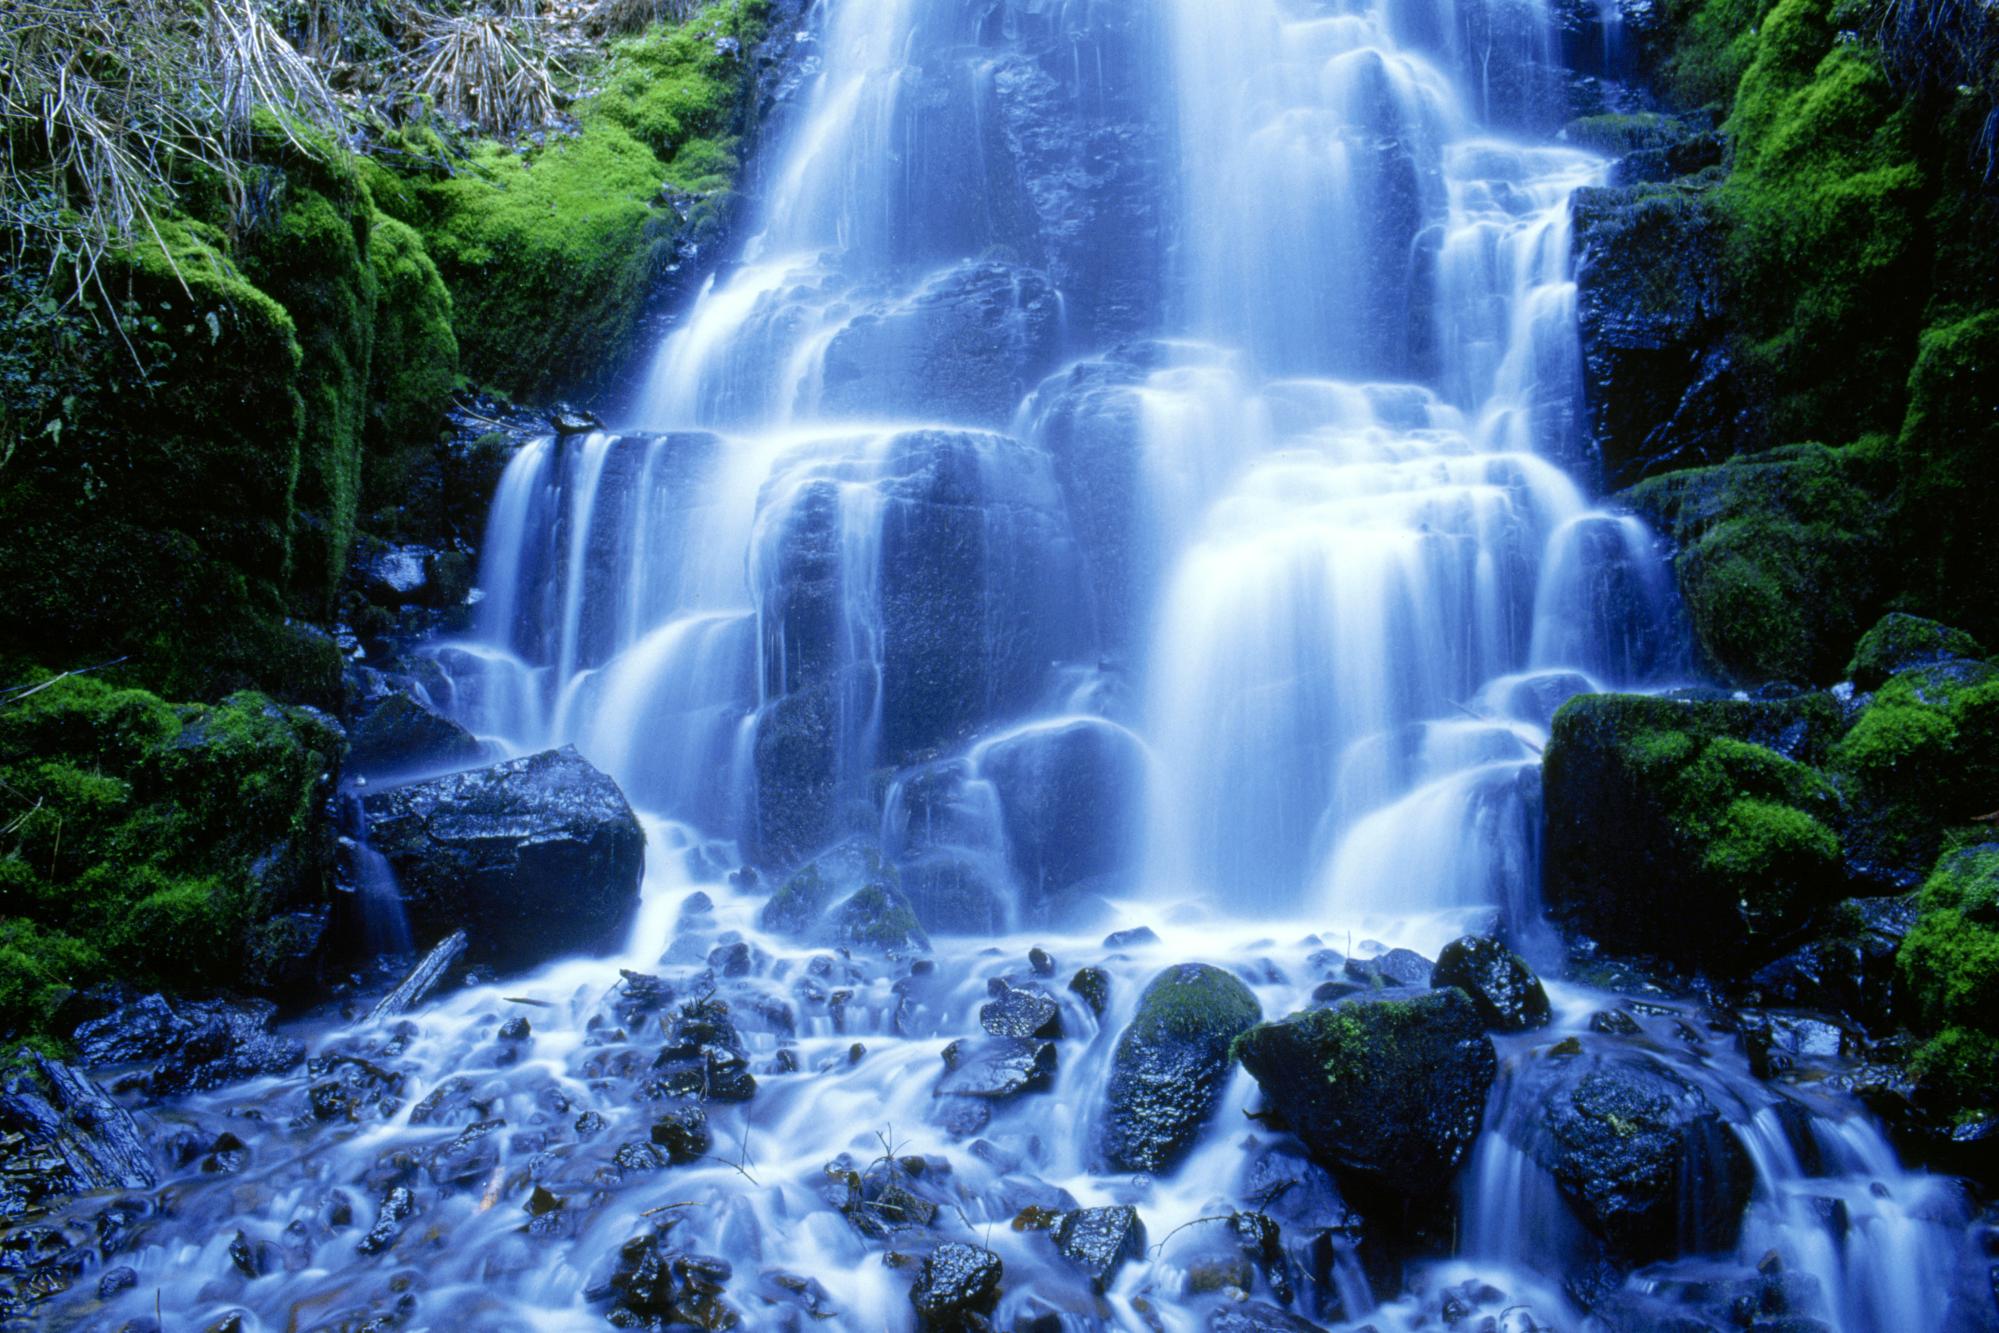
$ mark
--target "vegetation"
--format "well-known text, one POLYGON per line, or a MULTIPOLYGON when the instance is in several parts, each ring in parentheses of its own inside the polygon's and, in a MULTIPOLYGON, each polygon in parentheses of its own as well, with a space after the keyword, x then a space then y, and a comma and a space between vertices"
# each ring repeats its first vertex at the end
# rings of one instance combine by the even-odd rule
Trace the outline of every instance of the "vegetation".
POLYGON ((1982 843, 1945 855, 1921 890, 1919 919, 1905 940, 1898 956, 1901 978, 1931 1036, 1914 1055, 1910 1066, 1948 1108, 1989 1108, 1999 1103, 1999 844, 1982 843))

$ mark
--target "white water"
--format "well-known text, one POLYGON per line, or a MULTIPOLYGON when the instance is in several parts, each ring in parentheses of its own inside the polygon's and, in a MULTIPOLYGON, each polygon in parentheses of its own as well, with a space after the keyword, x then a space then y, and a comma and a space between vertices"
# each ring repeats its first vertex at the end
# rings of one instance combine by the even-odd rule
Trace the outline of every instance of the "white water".
MULTIPOLYGON (((573 742, 649 813, 646 897, 625 952, 453 993, 420 1015, 398 1050, 380 1028, 316 1034, 404 1072, 393 1113, 297 1129, 302 1079, 237 1090, 184 1113, 212 1134, 235 1108, 265 1113, 246 1174, 188 1185, 176 1223, 124 1259, 141 1273, 119 1310, 248 1311, 248 1328, 311 1327, 413 1296, 413 1328, 601 1328, 603 1304, 585 1295, 637 1227, 671 1218, 673 1247, 731 1262, 729 1298, 751 1328, 808 1326, 757 1294, 780 1269, 823 1283, 840 1329, 910 1328, 909 1279, 822 1198, 829 1160, 927 1155, 944 1233, 992 1246, 1008 1271, 997 1327, 1201 1329, 1222 1297, 1191 1289, 1222 1215, 1250 1205, 1288 1140, 1247 1120, 1255 1088, 1239 1070, 1191 1158, 1163 1179, 1102 1173, 1092 1146, 1111 1049, 1147 980, 1168 964, 1208 960, 1246 979, 1271 1018, 1304 1007, 1342 955, 1437 947, 1472 927, 1532 940, 1538 923, 1538 756, 1555 706, 1577 691, 1666 685, 1685 669, 1669 577, 1641 524, 1595 507, 1568 467, 1577 389, 1568 199, 1606 166, 1533 130, 1551 40, 1540 5, 1064 0, 987 7, 942 0, 829 0, 817 21, 822 71, 788 121, 747 239, 663 343, 621 430, 530 445, 508 467, 486 536, 477 634, 435 647, 462 721, 516 752, 573 742), (611 1151, 650 1124, 632 1089, 658 1030, 621 1028, 619 964, 728 999, 761 1086, 747 1105, 713 1105, 710 1160, 614 1180, 611 1151), (881 848, 932 927, 934 974, 803 946, 758 929, 763 894, 724 879, 741 863, 777 874, 846 839, 881 848), (1064 1028, 1054 1084, 962 1132, 933 1091, 948 1043, 974 1033, 990 977, 1025 977, 1031 945, 1055 954, 1064 1028), (472 1188, 431 1185, 389 1259, 353 1253, 401 1152, 427 1152, 464 1127, 411 1124, 410 1107, 453 1078, 469 1078, 507 1145, 472 1188), (1098 1297, 1014 1217, 1026 1203, 1136 1203, 1153 1245, 1098 1297), (229 1272, 234 1227, 298 1257, 254 1282, 229 1272), (525 1235, 521 1200, 537 1181, 565 1201, 556 1237, 525 1235), (1100 1020, 1061 986, 1080 964, 1109 971, 1111 1006, 1100 1020), (752 946, 744 976, 703 975, 714 947, 752 946), (492 1033, 519 1013, 536 1033, 518 1063, 492 1033), (1113 947, 1104 932, 1143 924, 1158 941, 1113 947)), ((1759 1167, 1740 1255, 1685 1260, 1742 1271, 1773 1247, 1828 1294, 1823 1316, 1845 1331, 1935 1326, 1952 1228, 1864 1120, 1836 1106, 1815 1176, 1764 1125, 1770 1093, 1723 1042, 1690 1056, 1759 1167), (1832 1239, 1811 1209, 1826 1189, 1844 1199, 1854 1230, 1832 1239)), ((1333 1214, 1285 1219, 1303 1314, 1392 1328, 1433 1322, 1445 1289, 1475 1278, 1546 1326, 1582 1326, 1563 1284, 1581 1228, 1509 1136, 1500 1092, 1467 1181, 1460 1251, 1376 1292, 1343 1231, 1305 1258, 1333 1214)), ((1567 988, 1555 1028, 1502 1044, 1509 1062, 1532 1058, 1610 999, 1567 988)))

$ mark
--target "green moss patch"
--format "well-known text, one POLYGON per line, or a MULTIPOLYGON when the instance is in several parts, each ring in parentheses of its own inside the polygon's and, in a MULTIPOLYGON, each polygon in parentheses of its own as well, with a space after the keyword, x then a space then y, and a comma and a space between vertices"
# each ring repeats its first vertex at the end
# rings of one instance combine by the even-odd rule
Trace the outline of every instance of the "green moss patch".
POLYGON ((1999 1105, 1999 991, 1999 844, 1983 843, 1945 855, 1922 888, 1918 920, 1903 943, 1897 959, 1902 982, 1925 1027, 1935 1033, 1911 1059, 1911 1069, 1943 1100, 1946 1110, 1999 1105))
POLYGON ((159 987, 256 989, 272 979, 260 972, 266 924, 278 913, 322 901, 328 849, 319 813, 341 750, 337 733, 310 714, 246 691, 214 706, 169 704, 151 693, 72 676, 0 704, 0 793, 7 831, 0 851, 0 1029, 12 1036, 43 1034, 68 989, 110 976, 159 987))

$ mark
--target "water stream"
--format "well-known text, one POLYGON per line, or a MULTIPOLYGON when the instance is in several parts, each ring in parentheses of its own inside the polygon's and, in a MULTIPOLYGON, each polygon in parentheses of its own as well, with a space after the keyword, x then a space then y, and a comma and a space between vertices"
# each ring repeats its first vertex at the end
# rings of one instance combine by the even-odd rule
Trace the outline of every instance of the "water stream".
MULTIPOLYGON (((1533 1154, 1533 1069, 1618 997, 1556 982, 1556 1024, 1500 1043, 1504 1068, 1463 1191, 1457 1254, 1393 1271, 1345 1230, 1332 1183, 1251 1118, 1256 1088, 1239 1069, 1192 1158, 1161 1178, 1104 1173, 1092 1145, 1111 1047, 1148 979, 1167 964, 1208 960, 1244 977, 1271 1018, 1305 1007, 1346 956, 1438 946, 1483 927, 1556 964, 1538 908, 1538 758, 1554 708, 1577 691, 1666 687, 1690 673, 1669 574, 1643 525, 1593 504, 1581 443, 1567 208, 1607 164, 1551 138, 1561 74, 1540 0, 828 0, 810 13, 820 72, 776 139, 747 237, 668 336, 617 430, 531 444, 505 472, 484 542, 477 632, 433 647, 457 718, 515 754, 572 742, 645 812, 650 845, 643 906, 623 953, 451 992, 401 1024, 312 1025, 316 1070, 172 1107, 193 1142, 227 1130, 249 1146, 244 1170, 188 1174, 126 1262, 139 1281, 102 1308, 72 1301, 52 1327, 167 1309, 186 1328, 241 1310, 244 1328, 603 1328, 601 1282, 635 1227, 670 1224, 673 1249, 725 1259, 744 1327, 912 1328, 909 1280, 829 1197, 828 1162, 915 1172, 944 1232, 992 1246, 1007 1266, 996 1328, 1205 1329, 1218 1304, 1214 1218, 1284 1196, 1296 1312, 1318 1323, 1416 1327, 1453 1298, 1509 1328, 1582 1326, 1569 1280, 1589 1262, 1586 1236, 1533 1154), (660 1110, 635 1092, 650 1054, 625 1038, 660 1019, 620 966, 727 999, 759 1087, 749 1102, 710 1104, 710 1155, 660 1171, 619 1156, 660 1110), (761 931, 745 864, 781 870, 839 843, 880 849, 935 928, 926 966, 841 957, 761 931), (1064 1003, 1051 1085, 968 1127, 932 1089, 997 976, 1047 985, 1064 1003), (1073 1204, 1136 1203, 1152 1244, 1098 1295, 1017 1214, 1073 1204), (315 1121, 304 1089, 330 1077, 373 1086, 340 1051, 394 1078, 355 1118, 315 1121), (355 1248, 396 1184, 417 1187, 419 1209, 378 1257, 355 1248), (1101 1016, 1061 984, 1081 965, 1108 972, 1101 1016), (1053 977, 1031 976, 1030 947, 1057 960, 1053 977), (270 1262, 231 1263, 238 1237, 270 1262)), ((1755 1191, 1735 1242, 1640 1271, 1625 1295, 1673 1309, 1776 1252, 1804 1310, 1841 1330, 1937 1328, 1964 1221, 1950 1185, 1908 1173, 1856 1106, 1758 1084, 1727 1034, 1674 1035, 1683 1003, 1616 1040, 1704 1089, 1754 1164, 1755 1191)))

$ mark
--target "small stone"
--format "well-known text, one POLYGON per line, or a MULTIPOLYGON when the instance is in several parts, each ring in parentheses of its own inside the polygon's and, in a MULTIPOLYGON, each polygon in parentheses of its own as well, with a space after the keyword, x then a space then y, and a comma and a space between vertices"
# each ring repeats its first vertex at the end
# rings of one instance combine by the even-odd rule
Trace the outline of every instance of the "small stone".
POLYGON ((1030 949, 1028 957, 1031 970, 1037 975, 1046 977, 1054 975, 1056 964, 1055 960, 1047 951, 1037 946, 1030 949))
POLYGON ((938 1247, 922 1264, 910 1295, 921 1328, 928 1330, 958 1329, 964 1326, 969 1316, 986 1314, 997 1301, 1004 1269, 1000 1259, 993 1252, 952 1241, 938 1247))
POLYGON ((1087 1007, 1100 1018, 1107 1007, 1109 993, 1110 979, 1108 972, 1101 967, 1085 967, 1078 970, 1069 983, 1068 989, 1079 996, 1087 1007))
POLYGON ((1065 1215, 1055 1232, 1055 1243, 1059 1252, 1090 1279, 1097 1289, 1102 1290, 1125 1260, 1139 1257, 1143 1251, 1145 1232, 1135 1207, 1128 1205, 1079 1209, 1065 1215))

